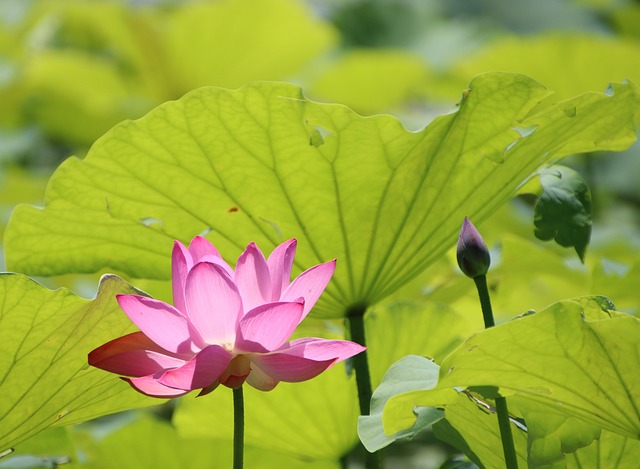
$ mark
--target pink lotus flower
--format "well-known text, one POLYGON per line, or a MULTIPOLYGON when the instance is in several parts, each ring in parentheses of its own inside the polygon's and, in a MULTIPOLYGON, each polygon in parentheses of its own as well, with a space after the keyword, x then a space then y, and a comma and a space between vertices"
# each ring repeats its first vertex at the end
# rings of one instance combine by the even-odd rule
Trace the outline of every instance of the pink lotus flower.
POLYGON ((290 283, 291 269, 296 247, 296 240, 287 241, 276 248, 267 260, 254 243, 249 244, 238 260, 235 271, 224 261, 214 246, 203 237, 195 237, 188 248, 175 241, 172 257, 172 281, 174 306, 140 295, 118 295, 117 299, 122 309, 141 331, 115 339, 89 353, 89 365, 130 378, 125 378, 138 392, 155 397, 177 397, 199 388, 204 395, 220 384, 236 389, 246 382, 259 390, 270 391, 281 381, 296 382, 311 379, 336 363, 364 351, 364 347, 348 341, 305 338, 286 342, 323 292, 335 269, 335 260, 309 268, 290 283))

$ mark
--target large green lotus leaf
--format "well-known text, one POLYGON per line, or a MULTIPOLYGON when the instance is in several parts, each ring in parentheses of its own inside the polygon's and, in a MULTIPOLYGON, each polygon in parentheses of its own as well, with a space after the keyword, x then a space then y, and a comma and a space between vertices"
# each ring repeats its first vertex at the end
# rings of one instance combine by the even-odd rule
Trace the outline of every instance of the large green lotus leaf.
MULTIPOLYGON (((193 439, 181 437, 176 430, 168 422, 147 416, 139 417, 104 436, 83 435, 84 431, 80 428, 71 430, 71 434, 79 452, 83 454, 83 463, 77 466, 100 469, 138 468, 145 469, 152 469, 156 468, 171 469, 227 468, 232 467, 232 459, 233 445, 231 440, 193 439)), ((266 449, 246 445, 244 451, 244 463, 246 468, 267 469, 291 468, 296 469, 339 469, 338 461, 320 460, 305 460, 266 449)), ((218 425, 215 421, 209 425, 218 425)))
MULTIPOLYGON (((272 391, 267 393, 255 390, 249 386, 244 386, 245 416, 245 444, 305 458, 336 460, 348 452, 358 441, 356 431, 358 411, 357 396, 354 377, 348 378, 344 364, 340 363, 312 380, 300 383, 281 383, 272 391)), ((233 434, 233 410, 231 389, 221 388, 202 398, 182 398, 175 412, 173 421, 182 436, 192 438, 221 439, 231 442, 233 434)))
POLYGON ((267 80, 282 79, 299 74, 305 65, 335 44, 338 36, 328 23, 313 17, 303 3, 292 0, 224 0, 212 2, 192 2, 173 12, 167 19, 163 29, 163 42, 168 66, 177 91, 180 95, 202 85, 213 85, 235 88, 251 80, 267 80))
POLYGON ((423 85, 428 72, 423 60, 416 56, 401 50, 356 49, 347 51, 333 63, 326 67, 310 85, 309 95, 320 100, 340 102, 360 113, 369 114, 389 110, 401 105, 414 96, 423 85))
POLYGON ((528 439, 527 444, 528 462, 529 468, 544 468, 548 469, 566 467, 566 455, 589 445, 595 440, 600 437, 601 431, 600 427, 576 417, 570 416, 546 404, 534 401, 521 396, 511 396, 508 400, 509 410, 518 410, 523 417, 526 423, 528 439))
POLYGON ((31 201, 31 203, 36 203, 42 200, 44 195, 47 179, 43 177, 21 169, 13 167, 6 167, 0 173, 0 238, 2 237, 10 214, 16 204, 27 201, 31 201))
POLYGON ((498 386, 504 394, 521 396, 551 407, 557 411, 628 437, 640 439, 640 413, 637 406, 637 391, 640 387, 640 378, 637 373, 640 342, 640 320, 635 317, 611 311, 612 304, 601 296, 578 300, 567 300, 553 305, 541 312, 532 314, 474 335, 443 361, 439 385, 433 391, 408 393, 389 400, 383 415, 385 430, 390 433, 406 429, 412 408, 425 400, 429 404, 433 399, 428 393, 441 393, 453 387, 477 386, 498 386))
POLYGON ((79 467, 76 463, 75 450, 73 443, 69 437, 65 427, 53 427, 41 432, 16 446, 15 451, 4 457, 0 456, 0 468, 5 469, 26 469, 55 468, 57 464, 64 464, 65 469, 75 469, 79 467))
POLYGON ((116 337, 133 331, 134 327, 115 301, 115 293, 131 293, 135 291, 129 284, 114 276, 104 276, 96 300, 81 299, 65 289, 52 291, 19 274, 1 274, 0 279, 0 375, 0 452, 50 426, 80 422, 102 415, 130 408, 157 404, 163 401, 145 397, 131 390, 127 384, 114 376, 88 366, 87 355, 92 349, 116 337))
POLYGON ((524 75, 485 74, 474 79, 457 112, 437 119, 421 132, 408 132, 393 116, 360 117, 345 107, 308 102, 297 87, 288 84, 254 83, 235 91, 202 87, 175 102, 166 103, 139 120, 118 125, 97 142, 84 160, 70 158, 59 167, 48 185, 44 210, 20 205, 12 215, 5 237, 7 266, 36 275, 94 271, 106 266, 138 278, 169 278, 172 240, 186 241, 204 231, 230 261, 252 240, 266 251, 291 236, 299 239, 296 270, 338 257, 337 273, 315 309, 315 315, 342 316, 349 307, 365 307, 391 294, 441 256, 454 243, 464 214, 479 223, 504 203, 530 174, 545 161, 578 151, 625 148, 636 138, 632 123, 638 95, 631 85, 614 85, 611 95, 590 93, 556 105, 538 105, 550 92, 524 75))
POLYGON ((618 468, 629 468, 636 467, 640 458, 640 443, 637 439, 627 438, 614 432, 602 431, 599 439, 595 441, 587 447, 578 450, 566 456, 566 467, 570 469, 599 468, 597 469, 618 468))

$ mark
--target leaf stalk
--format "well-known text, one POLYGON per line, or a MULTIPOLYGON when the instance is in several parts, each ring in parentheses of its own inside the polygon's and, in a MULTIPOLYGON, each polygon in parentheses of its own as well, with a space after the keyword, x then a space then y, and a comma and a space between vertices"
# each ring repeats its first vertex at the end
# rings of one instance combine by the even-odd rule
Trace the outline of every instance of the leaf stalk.
MULTIPOLYGON (((351 358, 356 378, 360 411, 361 415, 370 415, 370 405, 372 394, 372 389, 368 359, 368 349, 351 358)), ((351 340, 361 345, 366 347, 366 338, 364 322, 364 317, 366 310, 366 306, 359 306, 349 309, 347 316, 351 340)), ((365 450, 365 469, 378 469, 382 468, 382 462, 379 452, 371 453, 365 450)))

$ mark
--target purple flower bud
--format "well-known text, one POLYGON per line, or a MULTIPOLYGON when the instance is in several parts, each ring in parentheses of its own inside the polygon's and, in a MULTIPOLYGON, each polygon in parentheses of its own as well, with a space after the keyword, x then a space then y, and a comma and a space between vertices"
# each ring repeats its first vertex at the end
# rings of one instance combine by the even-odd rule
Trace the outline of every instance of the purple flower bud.
POLYGON ((486 275, 490 265, 490 257, 488 249, 481 235, 466 216, 461 228, 457 248, 457 258, 458 264, 462 272, 470 278, 474 278, 486 275))

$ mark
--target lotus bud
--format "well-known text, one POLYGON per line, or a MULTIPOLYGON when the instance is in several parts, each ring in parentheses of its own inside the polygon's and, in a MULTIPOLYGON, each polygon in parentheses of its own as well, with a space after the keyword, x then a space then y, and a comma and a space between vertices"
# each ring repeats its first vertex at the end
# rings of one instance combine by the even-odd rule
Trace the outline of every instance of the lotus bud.
POLYGON ((468 218, 466 216, 461 228, 457 248, 457 258, 458 264, 462 272, 467 276, 473 279, 487 274, 490 264, 490 257, 488 249, 483 239, 480 234, 468 218))

